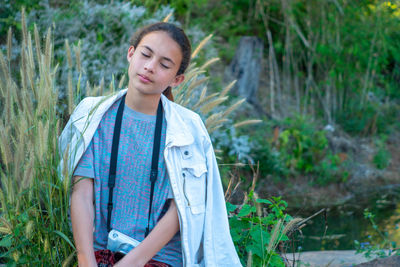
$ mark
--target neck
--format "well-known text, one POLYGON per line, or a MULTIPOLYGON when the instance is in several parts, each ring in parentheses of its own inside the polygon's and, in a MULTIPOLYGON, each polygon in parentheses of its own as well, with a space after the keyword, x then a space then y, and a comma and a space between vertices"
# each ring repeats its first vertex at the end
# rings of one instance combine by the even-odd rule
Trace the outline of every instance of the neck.
POLYGON ((125 104, 130 108, 138 112, 150 115, 156 115, 158 106, 161 96, 157 94, 153 95, 145 95, 141 94, 134 90, 132 90, 128 88, 127 95, 126 94, 125 104))

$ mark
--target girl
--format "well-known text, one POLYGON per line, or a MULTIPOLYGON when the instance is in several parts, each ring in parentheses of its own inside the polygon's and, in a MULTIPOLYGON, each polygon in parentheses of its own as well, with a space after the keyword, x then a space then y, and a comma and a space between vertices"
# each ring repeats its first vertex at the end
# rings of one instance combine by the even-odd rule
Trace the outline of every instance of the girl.
POLYGON ((184 79, 184 72, 189 64, 191 52, 191 45, 183 30, 169 23, 156 23, 142 29, 132 36, 127 55, 129 80, 128 88, 108 97, 89 97, 82 100, 71 116, 59 139, 60 149, 65 159, 60 164, 64 175, 72 172, 74 184, 71 196, 71 219, 79 266, 111 266, 118 260, 115 266, 241 266, 231 238, 220 177, 210 138, 199 116, 195 113, 173 102, 171 88, 180 84, 184 79), (111 232, 131 237, 141 243, 135 247, 127 249, 128 253, 119 260, 115 252, 106 249, 115 246, 111 232))

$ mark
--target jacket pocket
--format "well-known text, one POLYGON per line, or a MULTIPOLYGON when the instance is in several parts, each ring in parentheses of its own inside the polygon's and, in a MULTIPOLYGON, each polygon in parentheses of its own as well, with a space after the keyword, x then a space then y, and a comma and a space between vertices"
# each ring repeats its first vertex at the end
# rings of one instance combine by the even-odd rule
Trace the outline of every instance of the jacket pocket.
POLYGON ((205 211, 206 184, 206 180, 207 170, 205 163, 199 162, 194 163, 186 162, 189 164, 184 164, 182 172, 183 180, 183 189, 187 204, 193 214, 197 214, 204 213, 205 211))

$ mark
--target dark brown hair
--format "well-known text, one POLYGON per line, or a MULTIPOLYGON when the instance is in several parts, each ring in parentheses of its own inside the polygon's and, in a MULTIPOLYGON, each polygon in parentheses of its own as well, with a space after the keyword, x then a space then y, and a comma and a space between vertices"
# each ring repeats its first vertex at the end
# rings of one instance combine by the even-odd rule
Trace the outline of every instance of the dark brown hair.
MULTIPOLYGON (((133 34, 130 40, 130 45, 136 48, 144 36, 152 32, 161 31, 166 33, 180 46, 182 54, 182 60, 179 68, 176 75, 183 74, 187 68, 190 62, 191 54, 191 46, 190 42, 188 38, 182 29, 178 27, 173 24, 164 22, 153 23, 142 28, 133 34)), ((163 94, 167 96, 173 102, 173 97, 170 86, 164 90, 163 94)))

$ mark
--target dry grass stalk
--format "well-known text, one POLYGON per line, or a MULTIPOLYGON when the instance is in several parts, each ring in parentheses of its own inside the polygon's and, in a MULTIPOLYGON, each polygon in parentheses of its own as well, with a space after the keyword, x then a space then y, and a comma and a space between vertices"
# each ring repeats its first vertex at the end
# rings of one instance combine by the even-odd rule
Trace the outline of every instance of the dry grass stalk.
POLYGON ((36 24, 34 24, 34 35, 35 41, 36 55, 37 61, 40 66, 41 63, 41 53, 42 55, 41 50, 40 39, 38 30, 36 24))
MULTIPOLYGON (((5 219, 1 217, 0 218, 0 233, 7 235, 7 234, 11 234, 12 232, 12 227, 10 223, 5 219)), ((4 194, 2 192, 0 188, 0 196, 4 194)))
POLYGON ((101 80, 99 87, 99 95, 103 95, 104 93, 104 76, 101 80))
POLYGON ((127 76, 123 75, 121 78, 121 80, 120 80, 118 85, 118 89, 121 89, 123 86, 125 81, 125 77, 127 76))
POLYGON ((168 14, 163 20, 163 22, 168 22, 171 17, 173 14, 172 12, 168 14))
MULTIPOLYGON (((27 53, 29 66, 28 66, 31 71, 31 73, 35 71, 35 69, 34 58, 33 53, 32 36, 30 32, 28 34, 28 38, 27 53)), ((33 86, 32 87, 33 89, 33 86)))
POLYGON ((76 251, 72 252, 64 261, 63 260, 62 267, 72 266, 71 265, 74 259, 76 253, 74 252, 76 251))
POLYGON ((22 27, 23 41, 26 45, 27 43, 26 44, 27 39, 27 32, 28 32, 27 30, 25 14, 25 8, 22 8, 21 15, 21 23, 22 27))
POLYGON ((234 104, 230 107, 224 111, 223 116, 223 117, 227 116, 235 110, 242 104, 246 101, 246 99, 243 99, 239 100, 234 104))
POLYGON ((201 107, 200 109, 202 113, 206 114, 212 111, 215 107, 219 105, 228 99, 228 97, 218 97, 218 98, 209 102, 201 107))
POLYGON ((199 99, 199 101, 201 101, 205 98, 207 91, 207 86, 204 86, 203 90, 201 92, 199 99))
POLYGON ((52 57, 52 51, 51 32, 51 28, 48 28, 48 30, 46 35, 45 52, 44 50, 45 58, 45 65, 46 69, 50 69, 50 64, 52 57))
POLYGON ((26 75, 27 71, 27 60, 25 42, 22 43, 21 56, 21 65, 20 70, 22 86, 23 90, 27 90, 27 79, 26 75))
POLYGON ((292 220, 287 223, 283 230, 282 234, 285 235, 290 232, 294 230, 303 219, 301 218, 293 218, 292 220))
POLYGON ((252 253, 253 255, 252 251, 249 251, 246 264, 246 267, 251 267, 252 265, 252 253))
POLYGON ((220 60, 219 58, 213 58, 209 60, 204 64, 200 67, 200 70, 204 70, 210 66, 211 65, 220 60))
POLYGON ((212 37, 213 35, 211 34, 209 35, 200 42, 200 43, 194 51, 191 56, 192 59, 196 57, 196 56, 199 52, 212 37))
POLYGON ((79 39, 77 46, 73 46, 75 47, 73 48, 75 53, 76 63, 77 71, 80 72, 81 72, 81 66, 80 53, 80 49, 81 43, 79 39))
POLYGON ((11 60, 11 53, 12 49, 11 51, 12 45, 12 28, 10 27, 8 31, 7 38, 7 54, 8 62, 12 61, 11 60))
POLYGON ((71 51, 68 39, 66 39, 65 42, 65 48, 67 56, 67 61, 69 70, 70 68, 71 70, 73 66, 72 63, 71 51))
POLYGON ((237 80, 233 80, 235 81, 232 81, 229 85, 225 87, 223 91, 221 92, 220 96, 225 96, 235 84, 236 84, 237 80))
POLYGON ((217 97, 220 94, 218 93, 214 93, 210 95, 201 99, 199 99, 199 100, 193 107, 193 109, 196 109, 200 107, 205 103, 210 100, 217 97))
POLYGON ((205 124, 207 125, 205 126, 210 126, 214 123, 219 120, 222 114, 222 112, 218 112, 218 113, 213 114, 207 118, 205 124))
POLYGON ((199 86, 209 80, 209 77, 205 77, 198 80, 193 81, 195 82, 190 83, 186 91, 186 94, 189 95, 192 93, 193 89, 199 86))
POLYGON ((270 239, 268 245, 267 250, 269 253, 275 250, 276 247, 278 243, 277 241, 279 241, 279 235, 281 234, 283 226, 283 220, 281 219, 279 219, 277 223, 274 225, 270 239))
MULTIPOLYGON (((8 69, 7 64, 1 51, 0 52, 0 58, 1 72, 3 73, 4 79, 8 79, 9 75, 9 73, 8 69)), ((2 96, 4 97, 4 91, 3 79, 0 79, 0 81, 2 85, 1 91, 0 91, 2 96)))
POLYGON ((73 111, 74 107, 74 102, 73 97, 74 95, 73 88, 72 73, 70 69, 68 72, 68 79, 67 83, 68 91, 68 97, 67 95, 68 101, 68 109, 70 115, 73 111))
POLYGON ((241 127, 246 125, 257 124, 262 122, 262 120, 248 120, 244 121, 234 124, 235 129, 236 128, 241 127))

